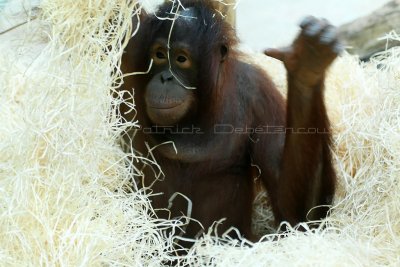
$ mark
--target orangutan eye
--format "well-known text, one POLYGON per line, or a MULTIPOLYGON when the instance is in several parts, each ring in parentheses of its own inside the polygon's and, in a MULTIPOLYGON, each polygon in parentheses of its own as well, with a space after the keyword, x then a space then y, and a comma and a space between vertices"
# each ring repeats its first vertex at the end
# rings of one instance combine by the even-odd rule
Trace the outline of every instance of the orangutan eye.
POLYGON ((176 64, 181 68, 186 69, 191 67, 192 66, 191 61, 187 56, 181 54, 176 57, 176 64))
POLYGON ((161 51, 157 51, 156 53, 156 57, 159 59, 165 59, 166 57, 166 55, 162 52, 161 51))
POLYGON ((177 60, 179 63, 183 63, 187 61, 187 58, 186 57, 181 55, 182 56, 178 56, 177 59, 177 60))
POLYGON ((167 61, 167 55, 165 51, 160 47, 159 47, 153 50, 153 52, 152 57, 154 61, 155 64, 160 65, 165 64, 167 61))

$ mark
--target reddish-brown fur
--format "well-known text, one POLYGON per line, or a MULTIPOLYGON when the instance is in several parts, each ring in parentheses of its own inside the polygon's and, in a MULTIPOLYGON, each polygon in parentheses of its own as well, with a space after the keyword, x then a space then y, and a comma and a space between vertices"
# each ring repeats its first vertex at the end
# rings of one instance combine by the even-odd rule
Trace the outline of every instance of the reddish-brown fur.
MULTIPOLYGON (((333 197, 335 186, 335 176, 331 161, 329 124, 323 99, 323 86, 325 70, 336 56, 327 45, 319 47, 315 40, 302 35, 296 40, 291 49, 285 52, 273 51, 269 53, 282 60, 288 70, 288 99, 286 103, 268 76, 257 67, 241 61, 238 53, 234 49, 236 38, 232 28, 217 15, 213 18, 213 7, 206 1, 183 1, 185 7, 193 6, 198 9, 204 21, 193 26, 199 28, 214 25, 211 31, 206 31, 203 40, 190 44, 200 48, 193 51, 199 74, 195 94, 198 101, 195 113, 179 123, 179 127, 194 127, 202 132, 189 134, 149 134, 141 130, 137 131, 132 144, 136 152, 146 156, 148 152, 145 142, 151 147, 166 141, 175 141, 179 154, 171 154, 172 149, 166 144, 151 152, 161 167, 163 174, 158 181, 155 177, 156 167, 144 164, 144 177, 142 187, 151 186, 153 193, 163 193, 150 198, 155 209, 167 208, 171 196, 178 192, 188 197, 192 203, 192 217, 200 222, 206 229, 219 219, 225 219, 218 228, 220 233, 234 226, 247 238, 253 238, 251 230, 251 214, 254 195, 251 163, 257 165, 261 171, 261 179, 267 190, 277 224, 286 220, 292 225, 325 217, 333 197), (215 125, 225 125, 226 130, 264 127, 247 134, 241 133, 220 134, 215 132, 215 125), (222 59, 218 49, 222 44, 229 48, 227 57, 222 59), (313 45, 319 49, 320 54, 312 55, 308 48, 313 45), (303 129, 317 129, 320 133, 297 133, 303 129), (324 205, 309 212, 311 208, 324 205)), ((149 65, 148 49, 164 24, 171 22, 160 21, 149 15, 143 15, 139 33, 129 44, 123 57, 122 68, 124 72, 146 71, 149 65)), ((121 90, 135 90, 136 118, 143 127, 154 128, 145 111, 144 90, 153 73, 127 77, 121 90)), ((174 217, 186 214, 188 201, 178 195, 173 202, 170 214, 160 209, 159 216, 174 217)), ((201 229, 197 223, 190 223, 186 229, 184 236, 195 237, 201 229)), ((132 120, 133 116, 125 113, 127 106, 121 106, 121 111, 126 120, 132 120)), ((171 9, 167 4, 160 8, 159 15, 171 9)))

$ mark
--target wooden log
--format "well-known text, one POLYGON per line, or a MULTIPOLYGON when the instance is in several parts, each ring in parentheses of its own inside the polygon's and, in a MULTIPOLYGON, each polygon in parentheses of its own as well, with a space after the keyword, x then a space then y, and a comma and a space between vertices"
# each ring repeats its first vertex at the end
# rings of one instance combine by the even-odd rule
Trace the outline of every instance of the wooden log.
POLYGON ((339 36, 344 40, 345 44, 351 47, 348 51, 354 54, 358 54, 362 60, 368 60, 373 54, 395 46, 399 46, 400 42, 396 41, 378 40, 379 38, 384 37, 388 32, 395 31, 400 35, 400 0, 393 0, 367 16, 359 18, 354 21, 339 27, 339 36))

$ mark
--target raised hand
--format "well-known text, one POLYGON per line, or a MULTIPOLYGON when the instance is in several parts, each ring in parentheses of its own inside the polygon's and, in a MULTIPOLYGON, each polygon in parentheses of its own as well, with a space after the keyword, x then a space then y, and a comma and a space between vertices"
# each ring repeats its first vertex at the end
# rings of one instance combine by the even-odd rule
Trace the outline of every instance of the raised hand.
POLYGON ((343 46, 339 40, 338 40, 336 28, 330 24, 326 19, 320 19, 310 16, 304 19, 300 24, 301 29, 300 33, 291 46, 279 49, 267 49, 264 53, 283 62, 290 76, 305 86, 313 86, 322 81, 326 70, 333 61, 343 50, 343 46))

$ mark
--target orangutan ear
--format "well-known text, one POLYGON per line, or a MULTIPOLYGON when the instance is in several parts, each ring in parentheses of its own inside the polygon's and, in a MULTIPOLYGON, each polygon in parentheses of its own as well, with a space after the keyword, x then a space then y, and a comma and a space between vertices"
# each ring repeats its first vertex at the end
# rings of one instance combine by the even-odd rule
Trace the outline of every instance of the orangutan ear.
POLYGON ((226 44, 222 44, 220 47, 221 61, 221 62, 225 61, 228 56, 229 50, 228 46, 226 44))

